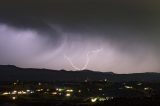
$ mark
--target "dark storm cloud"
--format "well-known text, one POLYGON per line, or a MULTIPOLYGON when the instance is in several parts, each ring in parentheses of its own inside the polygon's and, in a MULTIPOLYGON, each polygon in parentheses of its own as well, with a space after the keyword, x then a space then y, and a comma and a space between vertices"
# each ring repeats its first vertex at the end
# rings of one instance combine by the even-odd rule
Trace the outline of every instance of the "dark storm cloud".
MULTIPOLYGON (((159 11, 160 13, 160 9, 158 6, 159 2, 148 2, 143 0, 137 1, 129 1, 121 0, 123 1, 113 0, 99 0, 101 1, 93 0, 44 0, 33 0, 35 1, 27 0, 16 0, 12 1, 6 0, 5 1, 1 1, 0 6, 0 22, 12 25, 15 27, 27 29, 34 29, 38 31, 45 33, 50 33, 46 35, 50 35, 57 38, 59 37, 57 30, 52 28, 49 24, 53 24, 57 25, 62 28, 66 32, 81 32, 81 33, 85 32, 105 33, 105 35, 112 35, 111 38, 122 38, 122 40, 127 37, 132 37, 132 33, 139 32, 143 34, 141 36, 145 37, 152 36, 147 33, 157 32, 160 24, 160 19, 159 21, 160 16, 159 11), (117 37, 117 33, 119 34, 117 37)), ((156 34, 152 37, 152 38, 156 37, 156 34)))
POLYGON ((0 5, 1 19, 4 22, 9 22, 7 23, 12 24, 15 26, 25 28, 27 27, 44 29, 45 30, 49 29, 49 27, 46 23, 46 21, 64 25, 65 26, 69 27, 68 29, 72 30, 72 28, 76 29, 85 29, 84 26, 92 26, 96 28, 101 27, 97 29, 105 28, 107 26, 111 27, 115 26, 120 27, 118 26, 126 27, 124 26, 136 27, 144 29, 153 27, 154 26, 159 25, 159 21, 157 24, 160 8, 158 7, 156 8, 154 3, 160 3, 158 2, 145 2, 141 0, 136 2, 131 1, 105 0, 99 0, 101 1, 93 0, 53 0, 33 0, 35 1, 28 0, 30 1, 22 0, 16 0, 12 1, 6 0, 5 1, 1 1, 0 5))
MULTIPOLYGON (((26 34, 25 31, 32 31, 28 34, 32 35, 36 35, 37 43, 31 43, 41 45, 41 47, 35 45, 36 50, 40 52, 45 51, 48 53, 41 59, 45 62, 40 63, 49 62, 58 55, 55 53, 62 52, 66 52, 70 50, 73 52, 78 48, 84 47, 84 45, 89 45, 85 48, 92 50, 99 47, 104 46, 104 52, 108 52, 108 48, 114 48, 114 50, 109 52, 114 56, 116 61, 120 60, 124 61, 124 65, 118 67, 112 70, 113 71, 122 70, 119 72, 128 72, 126 71, 122 71, 131 68, 136 71, 136 62, 138 61, 142 60, 142 64, 138 70, 146 70, 145 66, 153 61, 153 65, 147 70, 153 69, 153 71, 160 69, 156 63, 160 61, 159 56, 160 51, 159 47, 160 43, 159 31, 160 27, 160 2, 155 0, 151 1, 139 0, 134 1, 122 0, 11 0, 0 0, 0 23, 7 26, 8 30, 10 30, 16 35, 22 31, 26 34), (53 51, 55 56, 51 56, 52 52, 51 51, 56 48, 55 52, 53 51), (109 43, 112 47, 105 46, 109 43), (146 57, 142 55, 146 52, 146 57), (127 65, 128 68, 123 68, 127 65), (137 59, 133 59, 135 56, 137 59), (145 58, 148 56, 147 60, 145 58), (130 64, 125 64, 127 62, 130 64)), ((108 67, 97 68, 104 71, 108 67)), ((82 49, 78 49, 76 54, 78 55, 82 49)), ((95 63, 91 64, 91 69, 97 69, 93 67, 95 63)), ((45 67, 54 68, 50 64, 45 67)), ((74 52, 69 55, 74 58, 74 52)), ((115 64, 111 62, 114 67, 118 64, 115 64)), ((103 57, 110 58, 105 55, 101 56, 103 57)), ((68 68, 64 62, 63 66, 68 68)), ((26 42, 29 42, 29 39, 27 38, 26 42)), ((10 35, 10 33, 6 33, 6 35, 10 35)), ((85 53, 88 51, 84 49, 85 53)), ((103 58, 100 57, 98 61, 103 58)), ((59 63, 58 65, 60 68, 61 66, 59 63)), ((112 57, 111 60, 115 60, 112 57)), ((8 38, 2 38, 5 39, 10 39, 8 38)), ((106 62, 105 60, 102 64, 106 62)), ((5 35, 5 32, 2 33, 5 35)), ((36 55, 30 56, 32 57, 36 55)), ((44 66, 40 65, 42 67, 44 66)))

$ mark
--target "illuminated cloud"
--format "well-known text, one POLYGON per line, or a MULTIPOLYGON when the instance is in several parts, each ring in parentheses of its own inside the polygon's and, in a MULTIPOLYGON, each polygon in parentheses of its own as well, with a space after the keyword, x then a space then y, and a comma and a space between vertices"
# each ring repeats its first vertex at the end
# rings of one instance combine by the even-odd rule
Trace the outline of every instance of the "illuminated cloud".
POLYGON ((0 64, 11 64, 23 67, 43 68, 58 69, 74 70, 74 69, 64 56, 69 57, 73 64, 78 68, 83 67, 92 70, 108 72, 108 71, 112 71, 116 73, 123 73, 144 72, 148 71, 159 72, 160 68, 159 64, 160 60, 160 52, 159 45, 160 47, 159 27, 160 29, 159 13, 160 7, 153 4, 157 4, 160 2, 142 2, 143 0, 136 2, 115 2, 111 0, 105 1, 101 0, 99 1, 93 0, 92 5, 89 5, 90 1, 86 2, 82 1, 56 1, 46 0, 42 2, 27 1, 24 4, 21 0, 17 0, 9 4, 5 1, 0 3, 0 64), (89 56, 89 59, 86 55, 90 52, 102 48, 104 49, 100 52, 89 56), (84 64, 88 64, 85 67, 84 64))

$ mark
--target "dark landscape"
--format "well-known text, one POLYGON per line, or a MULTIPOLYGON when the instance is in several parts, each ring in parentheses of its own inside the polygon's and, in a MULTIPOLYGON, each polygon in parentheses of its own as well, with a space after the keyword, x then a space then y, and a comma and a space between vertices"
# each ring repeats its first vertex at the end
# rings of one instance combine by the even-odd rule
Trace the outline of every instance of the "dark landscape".
POLYGON ((2 73, 0 76, 0 105, 5 106, 46 106, 44 105, 51 106, 62 106, 66 105, 75 106, 107 106, 129 106, 127 105, 134 106, 140 105, 153 106, 158 106, 160 103, 160 73, 147 73, 125 74, 117 74, 110 72, 99 72, 87 70, 77 71, 53 70, 43 69, 39 69, 21 68, 11 65, 1 65, 0 70, 2 73), (40 75, 42 77, 36 77, 40 75))
POLYGON ((0 65, 0 70, 2 74, 0 74, 0 81, 13 81, 17 80, 28 81, 65 81, 82 81, 86 80, 93 81, 98 81, 106 79, 110 80, 113 82, 123 82, 128 81, 128 82, 132 81, 153 82, 159 82, 160 80, 160 73, 153 72, 139 73, 122 74, 118 74, 111 72, 101 72, 89 70, 74 71, 58 70, 45 69, 27 68, 20 68, 13 65, 0 65))

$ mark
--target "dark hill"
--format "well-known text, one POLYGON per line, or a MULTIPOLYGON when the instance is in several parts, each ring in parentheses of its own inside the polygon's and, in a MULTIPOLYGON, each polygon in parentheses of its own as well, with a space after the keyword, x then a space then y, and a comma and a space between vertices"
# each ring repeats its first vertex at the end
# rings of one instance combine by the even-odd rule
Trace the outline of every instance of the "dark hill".
POLYGON ((83 81, 87 79, 92 81, 95 80, 101 80, 108 79, 112 81, 118 82, 125 81, 136 81, 153 82, 160 82, 160 73, 144 73, 126 74, 117 74, 110 72, 99 72, 87 70, 78 71, 74 71, 56 70, 43 69, 27 68, 21 68, 11 65, 0 65, 0 81, 11 81, 16 80, 33 81, 53 81, 57 80, 60 81, 83 81))

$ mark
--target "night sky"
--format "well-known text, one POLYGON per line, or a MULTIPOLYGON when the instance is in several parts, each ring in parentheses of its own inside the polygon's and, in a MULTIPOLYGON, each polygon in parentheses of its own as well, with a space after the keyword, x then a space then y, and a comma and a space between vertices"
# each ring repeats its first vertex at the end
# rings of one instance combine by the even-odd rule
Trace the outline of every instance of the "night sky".
POLYGON ((15 65, 20 67, 41 68, 73 70, 84 69, 88 69, 98 71, 121 73, 155 72, 160 72, 160 1, 156 0, 86 0, 0 0, 0 64, 4 65, 9 64, 15 65))

